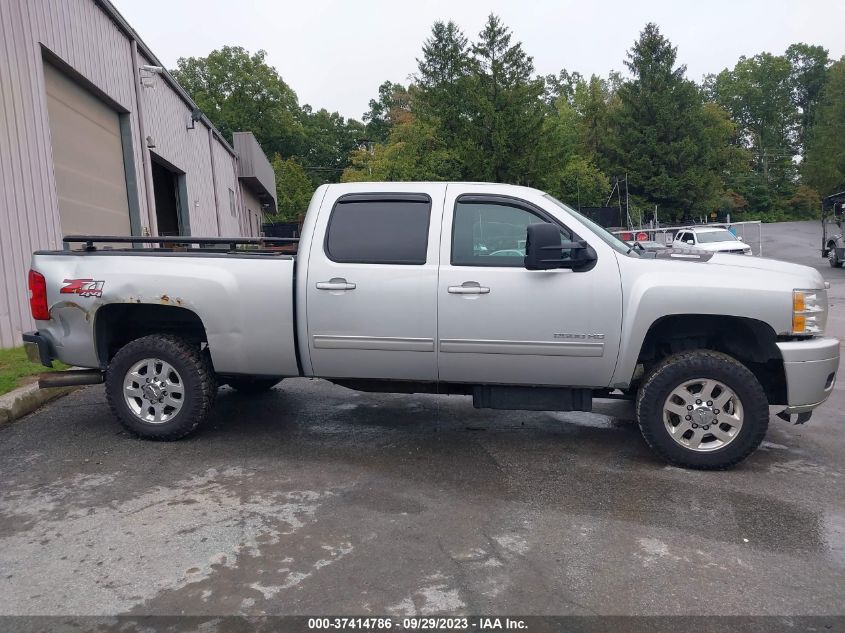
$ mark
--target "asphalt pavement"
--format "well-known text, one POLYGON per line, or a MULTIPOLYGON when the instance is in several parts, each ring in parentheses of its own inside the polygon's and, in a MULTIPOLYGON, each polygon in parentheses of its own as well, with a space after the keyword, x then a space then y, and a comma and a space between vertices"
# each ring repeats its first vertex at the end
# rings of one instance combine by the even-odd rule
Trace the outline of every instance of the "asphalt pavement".
MULTIPOLYGON (((129 437, 111 416, 101 386, 81 389, 0 431, 0 614, 36 615, 173 614, 468 614, 844 615, 845 608, 845 380, 805 426, 793 426, 774 417, 762 448, 733 471, 694 472, 667 466, 655 458, 624 411, 602 408, 605 414, 477 411, 465 397, 362 394, 316 380, 291 378, 264 396, 246 397, 222 389, 208 426, 188 439, 173 443, 146 442, 129 437)), ((845 270, 832 270, 818 254, 820 226, 812 222, 764 226, 764 253, 817 267, 832 282, 830 332, 845 339, 845 270)))

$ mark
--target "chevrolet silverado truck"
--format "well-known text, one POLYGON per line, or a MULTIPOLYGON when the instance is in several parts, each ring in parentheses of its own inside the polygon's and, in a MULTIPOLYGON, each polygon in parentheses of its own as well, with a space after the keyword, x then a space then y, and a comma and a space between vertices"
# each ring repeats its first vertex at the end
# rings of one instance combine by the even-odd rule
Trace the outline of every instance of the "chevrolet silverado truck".
POLYGON ((497 184, 437 183, 356 183, 321 185, 310 203, 295 255, 263 239, 66 236, 63 250, 35 252, 29 277, 31 309, 38 331, 23 335, 30 354, 49 366, 53 358, 80 369, 42 379, 42 385, 103 383, 113 413, 130 432, 147 439, 174 440, 189 434, 206 419, 222 383, 247 394, 269 389, 285 377, 315 376, 358 391, 469 395, 477 408, 549 411, 590 411, 594 398, 634 399, 638 424, 647 443, 664 459, 687 468, 730 468, 754 451, 766 433, 772 405, 782 418, 802 423, 832 392, 839 361, 839 341, 824 335, 828 306, 826 283, 815 269, 774 260, 678 250, 655 254, 629 246, 568 206, 536 189, 497 184))

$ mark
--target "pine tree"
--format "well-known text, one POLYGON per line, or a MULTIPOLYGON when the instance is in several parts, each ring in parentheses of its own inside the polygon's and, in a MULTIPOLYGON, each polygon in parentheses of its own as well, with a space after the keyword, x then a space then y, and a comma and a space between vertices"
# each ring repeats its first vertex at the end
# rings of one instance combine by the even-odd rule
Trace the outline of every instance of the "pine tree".
POLYGON ((694 211, 710 211, 715 205, 721 186, 711 146, 713 138, 708 132, 702 94, 696 85, 685 78, 685 65, 676 65, 677 51, 653 23, 648 23, 629 53, 626 65, 634 77, 618 88, 619 106, 612 111, 613 141, 609 162, 617 176, 627 172, 631 194, 647 199, 675 217, 689 216, 694 211))
POLYGON ((511 33, 498 17, 491 14, 477 41, 472 47, 472 81, 469 99, 472 109, 473 124, 470 131, 475 146, 472 153, 465 157, 471 176, 478 179, 524 184, 531 184, 536 177, 538 151, 541 139, 544 110, 543 96, 544 84, 542 78, 532 76, 534 70, 533 59, 523 51, 521 43, 511 44, 511 33))

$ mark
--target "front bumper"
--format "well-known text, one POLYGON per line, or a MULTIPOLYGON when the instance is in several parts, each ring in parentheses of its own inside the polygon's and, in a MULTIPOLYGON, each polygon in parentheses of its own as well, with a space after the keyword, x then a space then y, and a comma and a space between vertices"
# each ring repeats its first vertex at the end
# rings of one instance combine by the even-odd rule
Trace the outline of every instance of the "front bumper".
POLYGON ((783 412, 787 414, 797 414, 809 412, 824 402, 830 395, 834 387, 840 356, 840 344, 838 339, 827 337, 818 337, 804 340, 777 343, 784 361, 784 370, 787 388, 787 406, 783 412))
POLYGON ((45 366, 52 368, 52 360, 54 356, 51 351, 48 341, 37 332, 24 333, 22 336, 26 353, 30 361, 36 363, 40 363, 45 366))

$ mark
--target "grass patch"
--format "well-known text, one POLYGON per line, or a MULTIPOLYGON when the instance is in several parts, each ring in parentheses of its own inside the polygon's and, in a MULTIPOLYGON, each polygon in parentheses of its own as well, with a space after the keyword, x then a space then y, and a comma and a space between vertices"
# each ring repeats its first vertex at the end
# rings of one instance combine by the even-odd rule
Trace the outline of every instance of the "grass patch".
MULTIPOLYGON (((32 380, 32 376, 52 370, 42 365, 30 362, 27 357, 23 347, 0 350, 0 396, 32 380)), ((66 365, 57 361, 53 361, 54 370, 67 369, 66 365)))

